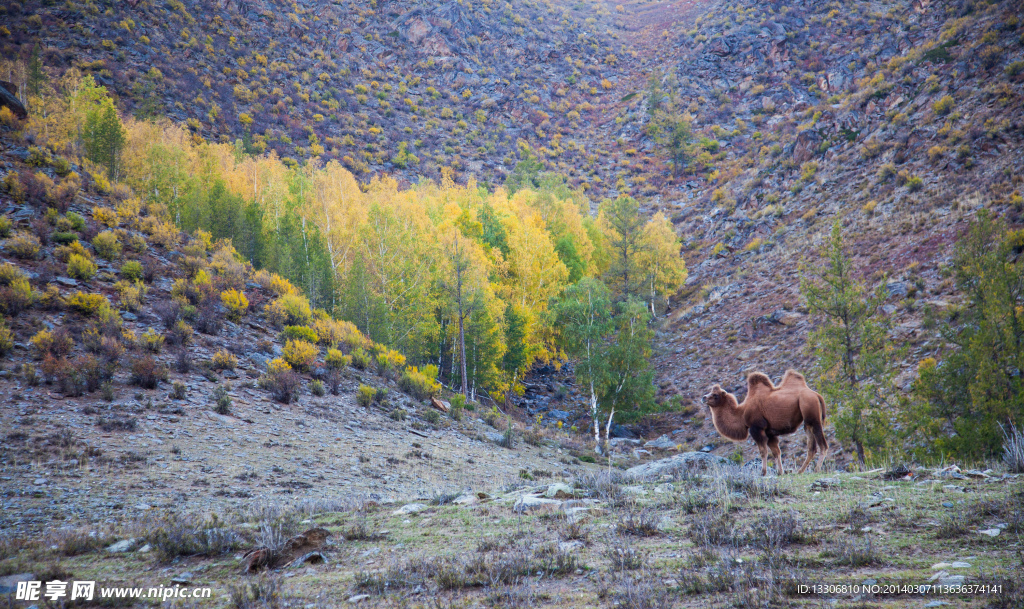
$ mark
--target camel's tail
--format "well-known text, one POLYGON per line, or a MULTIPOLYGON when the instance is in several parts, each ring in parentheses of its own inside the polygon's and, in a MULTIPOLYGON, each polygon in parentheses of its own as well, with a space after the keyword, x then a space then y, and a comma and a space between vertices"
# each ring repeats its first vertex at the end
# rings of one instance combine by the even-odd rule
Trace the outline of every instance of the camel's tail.
POLYGON ((819 393, 817 396, 820 408, 821 418, 822 423, 824 424, 826 417, 826 412, 827 414, 825 402, 823 398, 819 393))

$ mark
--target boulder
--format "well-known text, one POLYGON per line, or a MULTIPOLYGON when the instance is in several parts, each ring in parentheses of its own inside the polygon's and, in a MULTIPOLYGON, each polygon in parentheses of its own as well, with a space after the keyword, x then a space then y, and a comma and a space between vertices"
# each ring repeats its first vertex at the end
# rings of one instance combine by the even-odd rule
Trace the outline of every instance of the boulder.
POLYGON ((553 483, 548 486, 543 495, 545 498, 554 499, 563 499, 574 498, 580 494, 574 488, 562 483, 553 483))
POLYGON ((8 107, 18 118, 23 119, 28 117, 28 112, 17 97, 17 87, 11 83, 0 81, 0 106, 8 107))
POLYGON ((663 459, 632 467, 625 471, 626 476, 636 479, 641 478, 656 478, 662 475, 671 474, 683 470, 689 470, 693 471, 709 469, 716 466, 725 466, 731 464, 729 460, 709 453, 701 452, 685 452, 663 459))
POLYGON ((121 540, 107 547, 105 551, 113 553, 122 553, 131 551, 136 546, 136 541, 133 537, 129 539, 121 540))
POLYGON ((546 498, 536 495, 523 495, 513 506, 513 511, 517 513, 525 513, 543 510, 557 509, 563 502, 559 500, 546 498))
POLYGON ((393 515, 408 515, 415 514, 428 509, 427 504, 417 503, 410 503, 392 512, 393 515))
POLYGON ((656 439, 646 442, 643 447, 660 450, 669 450, 677 448, 677 443, 667 435, 663 435, 656 439))

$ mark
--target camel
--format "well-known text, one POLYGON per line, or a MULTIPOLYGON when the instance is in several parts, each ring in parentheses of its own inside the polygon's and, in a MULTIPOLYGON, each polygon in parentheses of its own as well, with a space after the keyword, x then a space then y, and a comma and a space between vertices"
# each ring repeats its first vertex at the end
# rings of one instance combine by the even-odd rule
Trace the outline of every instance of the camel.
POLYGON ((770 448, 781 476, 784 469, 778 437, 796 432, 802 421, 807 437, 807 457, 797 473, 803 473, 820 447, 821 453, 816 465, 816 470, 820 470, 829 448, 823 433, 823 425, 826 415, 825 403, 821 395, 809 388, 803 375, 793 370, 787 370, 780 385, 776 387, 766 374, 756 371, 747 376, 748 392, 742 404, 738 404, 734 395, 725 391, 716 383, 703 398, 711 413, 714 426, 722 436, 734 442, 743 442, 749 435, 758 446, 762 463, 762 476, 767 475, 767 456, 770 448))

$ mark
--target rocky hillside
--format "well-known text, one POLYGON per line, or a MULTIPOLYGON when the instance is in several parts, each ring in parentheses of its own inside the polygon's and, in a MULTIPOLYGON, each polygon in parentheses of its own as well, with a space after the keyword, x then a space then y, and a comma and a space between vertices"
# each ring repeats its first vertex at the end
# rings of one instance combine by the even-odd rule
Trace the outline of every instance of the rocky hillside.
MULTIPOLYGON (((977 209, 987 207, 1014 223, 1020 223, 1024 84, 1024 25, 1016 2, 888 2, 624 1, 620 3, 476 2, 275 3, 267 1, 139 2, 63 4, 31 1, 7 5, 1 41, 8 56, 28 57, 38 41, 45 65, 89 71, 120 94, 122 108, 144 116, 163 113, 209 139, 242 139, 249 150, 272 150, 297 162, 315 156, 338 159, 365 179, 380 173, 435 177, 444 165, 493 185, 500 184, 530 149, 548 170, 561 172, 599 198, 627 192, 642 198, 646 209, 670 214, 682 238, 690 275, 662 324, 656 358, 662 397, 679 396, 688 410, 711 381, 740 390, 745 369, 761 367, 777 377, 788 367, 807 368, 804 341, 812 322, 801 307, 798 284, 800 262, 813 264, 822 232, 839 218, 863 277, 888 284, 895 339, 911 343, 901 383, 908 386, 916 363, 936 348, 924 315, 957 304, 951 280, 943 270, 955 238, 977 209), (688 123, 692 136, 680 150, 686 167, 670 165, 665 123, 688 123)), ((698 412, 665 420, 650 432, 672 431, 694 447, 721 444, 698 412)), ((542 381, 544 401, 557 391, 542 381)))
POLYGON ((939 315, 958 300, 945 267, 958 234, 977 210, 987 207, 1013 224, 1021 223, 1024 119, 1021 109, 1024 48, 1017 6, 1012 3, 904 3, 888 5, 820 2, 799 9, 781 4, 721 6, 703 15, 695 29, 680 33, 674 55, 675 81, 665 85, 695 112, 694 126, 720 139, 717 180, 697 181, 678 198, 665 197, 660 205, 675 211, 674 222, 688 244, 686 255, 691 273, 677 308, 665 321, 659 358, 663 391, 695 400, 711 381, 740 389, 745 369, 764 368, 778 378, 786 368, 809 363, 801 348, 811 324, 800 305, 798 265, 816 263, 817 248, 832 222, 840 220, 857 267, 870 284, 886 281, 890 298, 885 308, 895 327, 894 339, 910 344, 906 369, 898 381, 907 388, 917 362, 935 350, 935 335, 922 325, 928 311, 939 315))
POLYGON ((555 168, 582 166, 597 152, 585 135, 599 118, 629 51, 609 30, 609 9, 599 5, 523 1, 495 2, 350 1, 329 3, 232 0, 169 2, 142 0, 122 3, 90 2, 61 5, 47 2, 14 3, 6 8, 5 54, 27 52, 38 41, 47 66, 80 68, 120 94, 123 108, 142 116, 165 114, 206 138, 248 139, 252 148, 301 161, 314 156, 342 161, 353 172, 364 177, 385 172, 415 180, 419 174, 437 178, 442 165, 499 184, 518 161, 518 142, 527 143, 555 168))
POLYGON ((261 503, 292 504, 332 497, 382 499, 415 497, 429 499, 466 488, 555 474, 580 467, 581 446, 566 434, 544 437, 539 430, 525 433, 498 412, 474 412, 430 399, 442 390, 432 379, 404 369, 404 358, 315 309, 286 280, 241 262, 231 246, 184 234, 147 211, 127 188, 61 159, 46 158, 15 143, 6 131, 0 138, 0 169, 6 193, 0 198, 0 231, 6 236, 0 256, 0 316, 1 392, 0 491, 2 529, 20 534, 52 528, 54 524, 140 517, 150 510, 218 511, 261 503))

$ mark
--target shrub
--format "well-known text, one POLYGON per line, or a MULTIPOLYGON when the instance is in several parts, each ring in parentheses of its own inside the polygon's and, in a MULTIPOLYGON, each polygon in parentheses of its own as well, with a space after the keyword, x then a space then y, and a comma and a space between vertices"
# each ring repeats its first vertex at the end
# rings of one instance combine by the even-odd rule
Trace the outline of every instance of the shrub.
MULTIPOLYGON (((30 306, 33 300, 33 295, 30 283, 26 277, 21 276, 19 271, 16 277, 9 279, 0 280, 0 306, 5 314, 15 315, 30 306)), ((4 266, 13 268, 12 264, 4 266)))
POLYGON ((156 389, 160 381, 165 381, 167 377, 167 371, 162 365, 158 364, 152 356, 148 355, 138 359, 133 363, 132 368, 131 383, 146 389, 156 389))
POLYGON ((5 244, 6 249, 14 256, 21 259, 32 259, 37 256, 41 248, 41 242, 36 236, 29 232, 25 231, 16 231, 14 235, 7 240, 5 244))
POLYGON ((105 296, 101 294, 90 294, 76 291, 76 293, 70 296, 67 300, 68 307, 77 312, 85 316, 92 316, 98 314, 105 308, 110 308, 109 302, 105 296))
POLYGON ((117 236, 114 232, 108 230, 100 233, 93 238, 92 244, 98 256, 107 260, 113 260, 120 256, 122 250, 122 246, 117 236))
POLYGON ((149 328, 141 337, 140 344, 148 351, 155 353, 159 353, 165 341, 165 337, 157 332, 152 328, 149 328))
POLYGON ((312 313, 307 297, 297 294, 289 293, 283 295, 276 300, 266 305, 265 310, 269 321, 276 326, 291 325, 306 325, 310 320, 312 313))
POLYGON ((172 385, 172 391, 169 398, 176 400, 182 400, 186 398, 187 392, 186 387, 183 383, 179 382, 174 382, 172 385))
POLYGON ((450 403, 449 416, 456 421, 461 421, 463 417, 463 411, 464 413, 466 399, 464 395, 460 394, 455 394, 451 399, 450 403))
POLYGON ((213 396, 215 403, 215 412, 222 415, 228 415, 230 412, 230 408, 232 403, 232 399, 228 392, 228 390, 224 385, 220 385, 213 391, 213 396))
POLYGON ((211 365, 214 370, 224 370, 226 369, 233 370, 237 367, 238 362, 236 357, 225 349, 222 349, 213 355, 211 361, 211 365))
POLYGON ((283 359, 293 367, 302 370, 308 370, 314 366, 318 353, 318 348, 313 344, 303 340, 288 340, 283 350, 283 359))
POLYGON ((323 397, 326 393, 326 388, 323 382, 315 379, 316 380, 311 381, 310 386, 311 393, 315 396, 319 397, 323 397))
POLYGON ((375 400, 377 395, 377 390, 372 387, 361 384, 360 385, 357 391, 357 403, 365 408, 369 408, 375 400))
POLYGON ((85 230, 87 226, 85 218, 79 214, 73 212, 69 212, 64 216, 72 230, 79 232, 81 232, 85 230))
POLYGON ((917 176, 913 176, 908 179, 906 183, 906 186, 910 192, 917 192, 923 188, 923 181, 921 177, 917 176))
POLYGON ((132 260, 124 263, 121 268, 120 271, 125 280, 133 282, 138 282, 142 280, 144 275, 144 270, 142 265, 140 262, 132 260))
POLYGON ((92 260, 92 253, 84 247, 77 239, 71 239, 66 245, 62 245, 55 248, 54 254, 57 259, 63 262, 67 263, 72 255, 78 255, 88 260, 92 260))
POLYGON ((291 366, 282 359, 278 358, 268 362, 268 372, 260 381, 260 385, 271 392, 275 400, 288 404, 296 394, 301 383, 299 375, 292 370, 291 366))
POLYGON ((404 355, 399 352, 394 350, 387 349, 378 354, 376 359, 378 372, 383 375, 389 376, 403 369, 406 363, 406 359, 404 355))
POLYGON ((13 222, 5 215, 0 215, 0 237, 5 238, 9 237, 13 227, 13 222))
POLYGON ((932 108, 936 115, 946 115, 950 113, 954 107, 955 103, 953 98, 949 95, 945 95, 933 104, 932 108))
POLYGON ((137 311, 142 305, 146 291, 145 285, 140 282, 131 282, 122 280, 115 283, 114 287, 118 294, 118 299, 120 308, 130 311, 137 311))
POLYGON ((360 370, 366 370, 369 366, 372 360, 371 356, 361 348, 356 348, 351 354, 352 366, 360 370))
POLYGON ((230 320, 237 322, 248 312, 249 302, 244 292, 232 289, 221 292, 220 298, 223 305, 227 310, 227 315, 230 320))
POLYGON ((116 228, 119 224, 119 219, 115 210, 108 207, 93 207, 92 212, 94 220, 101 225, 110 228, 116 228))
POLYGON ((334 349, 329 349, 325 358, 325 363, 328 368, 335 369, 343 369, 351 364, 352 360, 351 356, 344 355, 340 350, 334 349))
POLYGON ((67 274, 73 278, 88 281, 97 273, 97 266, 93 262, 82 256, 77 254, 72 254, 69 259, 67 265, 67 274))
POLYGON ((420 400, 424 400, 436 395, 440 392, 441 387, 440 383, 436 381, 437 371, 437 366, 429 365, 424 367, 422 372, 415 366, 408 366, 398 381, 399 386, 402 390, 420 400))
POLYGON ((185 346, 191 344, 194 332, 191 326, 183 320, 178 319, 173 324, 168 333, 171 344, 185 346))
POLYGON ((30 340, 30 344, 32 345, 35 351, 37 359, 43 359, 47 356, 51 356, 55 358, 63 358, 69 353, 73 347, 73 339, 66 330, 60 329, 55 332, 51 332, 44 329, 35 334, 30 340))
POLYGON ((441 416, 439 412, 431 408, 424 413, 423 418, 425 421, 432 425, 436 425, 441 421, 441 416))
POLYGON ((5 356, 12 351, 14 344, 14 337, 13 333, 7 325, 5 320, 0 316, 0 357, 5 356))
POLYGON ((286 340, 290 339, 295 340, 300 340, 315 344, 320 340, 316 332, 311 328, 304 326, 286 326, 282 334, 282 338, 286 340))

